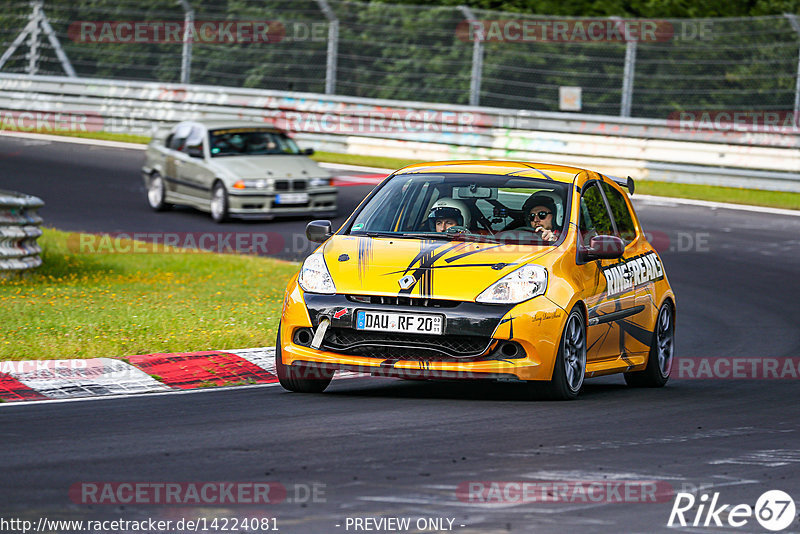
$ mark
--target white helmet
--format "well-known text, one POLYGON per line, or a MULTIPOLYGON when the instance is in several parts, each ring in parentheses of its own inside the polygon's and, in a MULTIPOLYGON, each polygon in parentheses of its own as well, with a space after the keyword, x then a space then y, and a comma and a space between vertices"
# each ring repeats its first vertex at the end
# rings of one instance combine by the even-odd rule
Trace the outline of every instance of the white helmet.
POLYGON ((459 200, 445 197, 438 200, 432 206, 428 216, 428 221, 431 227, 435 228, 435 220, 439 218, 449 218, 455 220, 458 226, 463 226, 469 228, 471 222, 469 209, 465 203, 459 200))

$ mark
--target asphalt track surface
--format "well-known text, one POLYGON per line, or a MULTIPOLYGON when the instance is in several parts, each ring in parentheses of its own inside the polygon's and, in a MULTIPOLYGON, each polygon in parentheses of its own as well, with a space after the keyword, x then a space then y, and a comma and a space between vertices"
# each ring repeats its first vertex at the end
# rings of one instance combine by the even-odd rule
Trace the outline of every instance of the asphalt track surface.
MULTIPOLYGON (((754 505, 761 493, 776 488, 787 492, 800 504, 800 413, 798 380, 672 380, 663 390, 629 390, 619 376, 589 381, 577 402, 526 401, 519 390, 506 384, 429 383, 372 378, 337 379, 324 395, 299 395, 271 386, 60 403, 49 402, 0 407, 0 518, 147 519, 275 517, 281 533, 356 532, 346 518, 397 517, 454 519, 452 532, 666 532, 673 501, 672 495, 655 503, 586 502, 477 504, 458 498, 456 488, 471 481, 659 481, 677 492, 685 489, 710 496, 719 491, 719 503, 754 505), (68 497, 69 486, 82 481, 193 482, 210 481, 277 482, 289 489, 289 500, 268 506, 78 505, 68 497), (314 483, 325 493, 308 501, 304 489, 314 483)), ((646 228, 660 236, 665 267, 678 299, 677 351, 680 357, 797 357, 800 353, 797 305, 800 300, 800 217, 637 202, 637 211, 646 228)), ((61 144, 26 144, 16 139, 0 138, 0 186, 42 196, 49 205, 42 212, 48 223, 62 229, 92 231, 217 231, 205 214, 183 210, 165 214, 149 213, 138 173, 142 152, 61 144)), ((766 532, 752 517, 743 528, 701 527, 677 528, 687 532, 766 532)), ((343 216, 369 188, 343 188, 343 216)), ((302 232, 303 220, 264 223, 277 232, 302 232)), ((233 223, 227 230, 256 228, 255 223, 233 223)), ((800 530, 797 520, 785 532, 800 530)), ((685 516, 691 523, 697 508, 685 516)))

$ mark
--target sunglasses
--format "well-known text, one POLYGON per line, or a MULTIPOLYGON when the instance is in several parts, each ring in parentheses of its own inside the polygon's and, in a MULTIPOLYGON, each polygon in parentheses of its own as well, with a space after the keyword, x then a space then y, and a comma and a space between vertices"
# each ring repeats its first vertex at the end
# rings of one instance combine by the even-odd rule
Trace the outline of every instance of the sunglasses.
POLYGON ((552 213, 553 212, 545 211, 541 211, 534 213, 530 213, 529 218, 531 221, 538 217, 538 219, 542 220, 552 213))

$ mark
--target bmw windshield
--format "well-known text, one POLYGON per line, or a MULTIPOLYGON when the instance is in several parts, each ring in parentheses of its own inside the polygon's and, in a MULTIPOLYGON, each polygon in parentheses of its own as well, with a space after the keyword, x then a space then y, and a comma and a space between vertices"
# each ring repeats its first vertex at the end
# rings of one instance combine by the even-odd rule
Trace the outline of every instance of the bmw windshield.
POLYGON ((402 174, 394 177, 375 193, 354 219, 347 233, 354 235, 493 242, 545 245, 556 244, 567 226, 569 214, 569 184, 554 181, 503 175, 461 174, 402 174))
POLYGON ((209 142, 211 157, 234 156, 271 155, 301 155, 301 150, 293 140, 284 134, 270 129, 250 128, 228 128, 209 131, 209 142))

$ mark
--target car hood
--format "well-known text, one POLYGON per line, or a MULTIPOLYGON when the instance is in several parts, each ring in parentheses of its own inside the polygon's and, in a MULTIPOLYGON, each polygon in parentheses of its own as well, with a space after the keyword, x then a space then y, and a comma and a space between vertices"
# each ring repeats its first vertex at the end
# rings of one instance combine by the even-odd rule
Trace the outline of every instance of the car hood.
POLYGON ((456 241, 384 238, 334 235, 324 244, 322 252, 338 293, 348 294, 406 296, 471 301, 486 288, 521 265, 551 255, 556 249, 552 247, 516 246, 456 241), (413 276, 412 285, 403 290, 399 281, 408 275, 413 276))
POLYGON ((254 178, 299 178, 328 177, 329 173, 317 165, 317 163, 305 156, 281 155, 273 155, 269 156, 226 156, 213 158, 211 164, 217 170, 241 179, 254 178))

